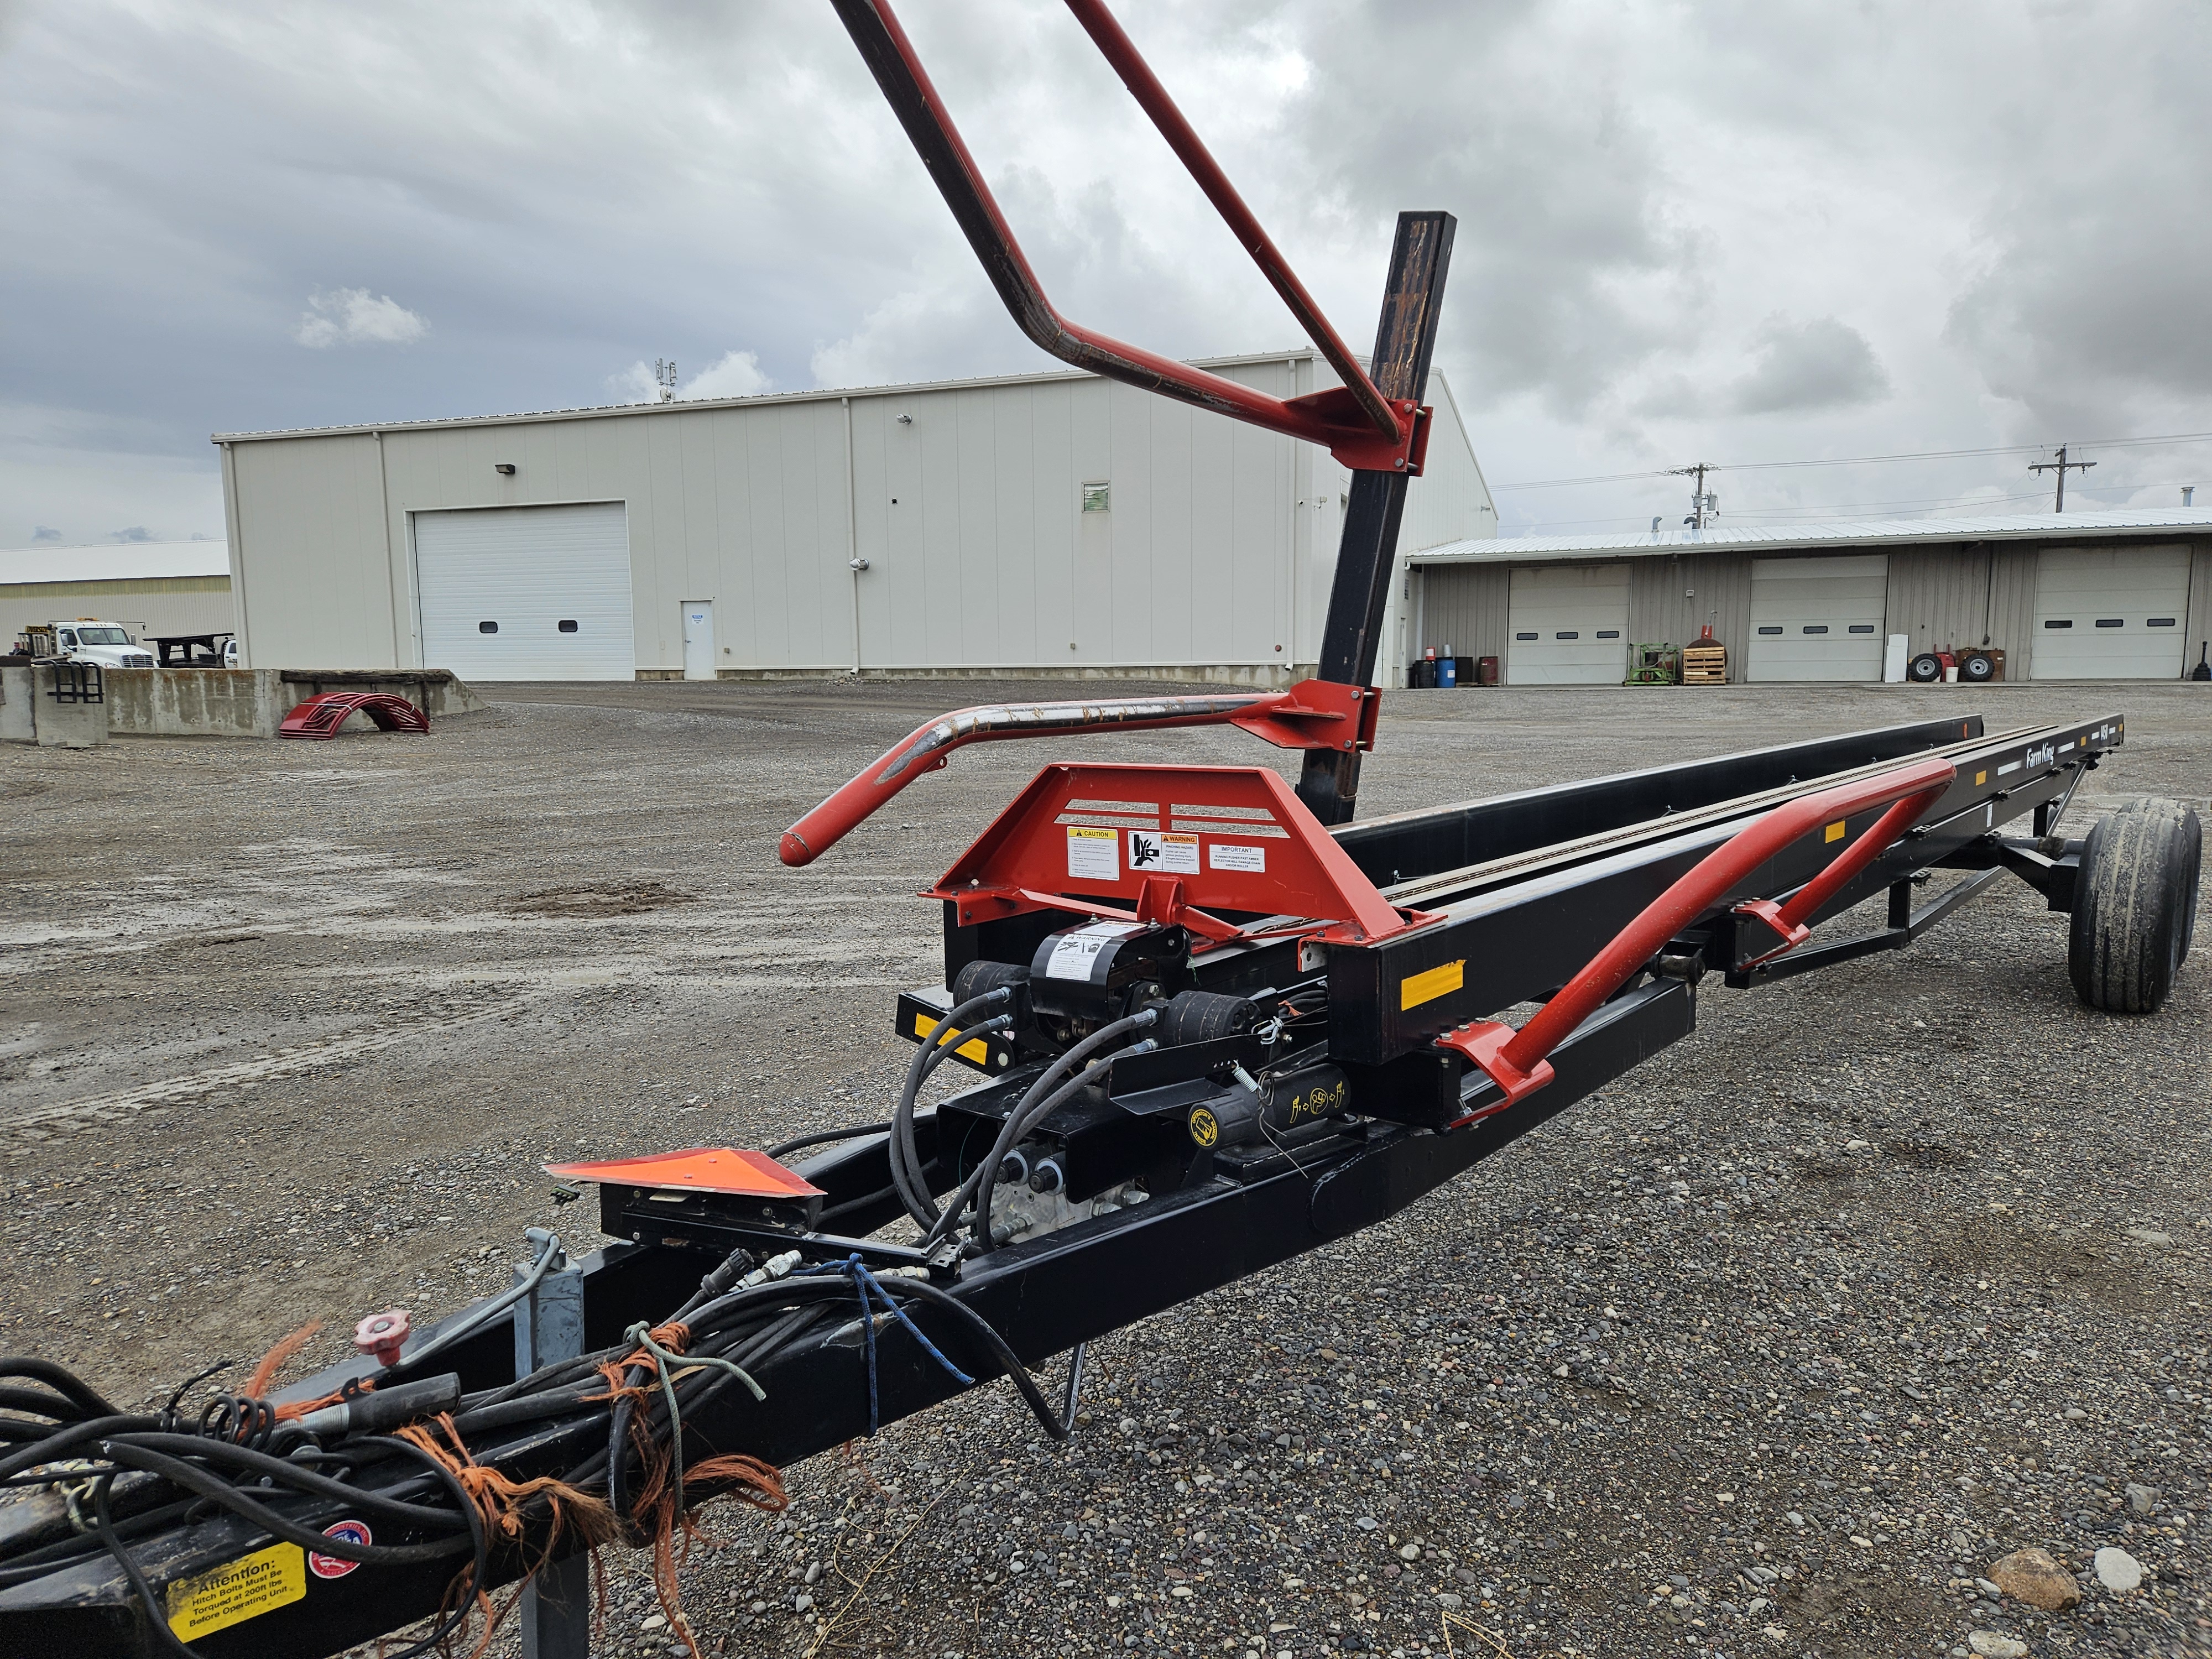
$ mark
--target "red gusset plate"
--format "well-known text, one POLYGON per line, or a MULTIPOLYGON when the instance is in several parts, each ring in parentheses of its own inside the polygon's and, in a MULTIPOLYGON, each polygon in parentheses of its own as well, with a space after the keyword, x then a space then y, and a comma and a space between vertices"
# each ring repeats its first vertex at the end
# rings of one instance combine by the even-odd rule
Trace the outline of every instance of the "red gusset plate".
POLYGON ((545 1172, 557 1178, 672 1190, 690 1190, 773 1199, 797 1200, 825 1195, 823 1192, 765 1153, 744 1150, 699 1148, 625 1159, 545 1165, 545 1172))

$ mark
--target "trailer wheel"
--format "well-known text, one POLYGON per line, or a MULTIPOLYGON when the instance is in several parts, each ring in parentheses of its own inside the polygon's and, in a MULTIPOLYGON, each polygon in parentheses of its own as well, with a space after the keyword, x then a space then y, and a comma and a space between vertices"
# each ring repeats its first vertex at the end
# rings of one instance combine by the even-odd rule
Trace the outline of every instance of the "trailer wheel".
POLYGON ((2097 823, 2086 842, 2077 872, 2069 947, 2069 975, 2081 1002, 2100 1011, 2133 1013, 2154 1012, 2166 1001, 2190 946, 2197 902, 2202 850, 2200 824, 2194 811, 2172 801, 2146 799, 2129 803, 2097 823))
POLYGON ((1916 654, 1910 661, 1907 672, 1908 677, 1912 682, 1921 684, 1933 684, 1943 679, 1943 665, 1941 657, 1932 652, 1916 654))
POLYGON ((1976 683, 1988 683, 1994 678, 1995 660, 1984 653, 1974 652, 1964 655, 1959 661, 1960 672, 1961 680, 1976 683))

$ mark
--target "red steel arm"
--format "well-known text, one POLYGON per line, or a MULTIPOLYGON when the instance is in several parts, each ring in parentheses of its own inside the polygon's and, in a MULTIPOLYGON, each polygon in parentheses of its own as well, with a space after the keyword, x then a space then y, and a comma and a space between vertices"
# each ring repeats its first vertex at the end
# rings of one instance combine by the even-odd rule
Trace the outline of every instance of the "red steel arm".
POLYGON ((1763 865, 1807 834, 1875 805, 1895 804, 1784 906, 1757 899, 1735 907, 1768 921, 1784 939, 1774 954, 1795 947, 1809 932, 1804 921, 1901 836, 1940 798, 1956 775, 1951 761, 1934 756, 1876 776, 1808 795, 1778 807, 1747 825, 1674 883, 1518 1030, 1498 1022, 1475 1022, 1438 1038, 1439 1045, 1461 1052, 1491 1078, 1504 1098, 1462 1122, 1504 1109, 1553 1079, 1547 1055, 1680 931, 1729 894, 1763 865))
POLYGON ((973 743, 1109 729, 1131 731, 1232 723, 1279 747, 1364 750, 1372 747, 1380 702, 1378 690, 1308 679, 1285 691, 1103 702, 981 706, 953 711, 916 730, 791 827, 780 840, 779 858, 792 868, 806 866, 922 774, 943 767, 952 750, 973 743))
POLYGON ((1286 401, 1077 325, 1059 313, 1048 300, 887 0, 833 0, 833 4, 1014 320, 1039 348, 1078 368, 1326 447, 1349 469, 1411 474, 1418 471, 1418 410, 1413 401, 1385 399, 1340 341, 1121 31, 1097 0, 1069 0, 1081 21, 1344 380, 1345 386, 1286 401))

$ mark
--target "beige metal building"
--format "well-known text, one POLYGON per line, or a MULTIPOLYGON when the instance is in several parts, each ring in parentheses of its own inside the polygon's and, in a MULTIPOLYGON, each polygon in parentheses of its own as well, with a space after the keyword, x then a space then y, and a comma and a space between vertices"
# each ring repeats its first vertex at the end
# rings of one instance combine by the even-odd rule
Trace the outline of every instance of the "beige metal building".
POLYGON ((1954 647, 2002 651, 2007 679, 2178 678, 2196 664, 2212 630, 2212 516, 2187 511, 2085 511, 2057 515, 1674 530, 1631 538, 1494 538, 1417 550, 1409 558, 1414 657, 1431 646, 1462 657, 1498 656, 1505 684, 1620 684, 1635 643, 1689 644, 1708 623, 1728 649, 1731 681, 1871 682, 1899 678, 1911 655, 1954 647))
MULTIPOLYGON (((296 432, 218 434, 244 658, 252 666, 446 667, 472 681, 884 672, 1113 674, 1281 682, 1315 660, 1350 477, 1320 449, 1084 374, 1059 372, 985 380, 296 432)), ((1496 513, 1448 386, 1437 374, 1426 473, 1411 486, 1401 550, 1468 543, 1493 533, 1496 513)), ((1285 398, 1335 384, 1310 351, 1209 361, 1205 367, 1285 398)), ((1385 636, 1397 684, 1413 644, 1400 578, 1385 636)))
POLYGON ((136 638, 229 632, 234 629, 229 560, 224 543, 210 540, 72 545, 46 544, 0 551, 0 650, 28 624, 89 617, 123 624, 136 638))

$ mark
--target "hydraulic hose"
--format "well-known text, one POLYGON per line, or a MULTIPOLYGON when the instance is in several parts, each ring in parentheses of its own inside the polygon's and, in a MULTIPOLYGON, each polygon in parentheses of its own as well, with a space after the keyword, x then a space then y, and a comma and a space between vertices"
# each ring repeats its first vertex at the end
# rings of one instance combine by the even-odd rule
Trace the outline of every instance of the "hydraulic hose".
POLYGON ((932 1040, 920 1045, 911 1062, 892 1121, 888 1158, 893 1183, 910 1216, 925 1230, 933 1228, 939 1218, 924 1178, 914 1127, 915 1105, 924 1081, 938 1064, 951 1054, 963 1030, 961 1022, 989 1006, 1011 1000, 1012 991, 1003 985, 957 1005, 938 1024, 932 1040))

